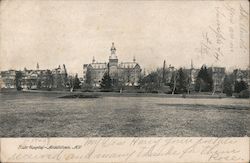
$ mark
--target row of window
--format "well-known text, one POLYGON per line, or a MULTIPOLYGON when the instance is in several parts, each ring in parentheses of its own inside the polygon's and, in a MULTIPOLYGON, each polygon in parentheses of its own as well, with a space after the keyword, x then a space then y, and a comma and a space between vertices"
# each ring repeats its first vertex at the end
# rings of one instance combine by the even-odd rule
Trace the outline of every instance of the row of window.
POLYGON ((225 71, 225 69, 223 68, 214 68, 214 73, 224 73, 225 71))

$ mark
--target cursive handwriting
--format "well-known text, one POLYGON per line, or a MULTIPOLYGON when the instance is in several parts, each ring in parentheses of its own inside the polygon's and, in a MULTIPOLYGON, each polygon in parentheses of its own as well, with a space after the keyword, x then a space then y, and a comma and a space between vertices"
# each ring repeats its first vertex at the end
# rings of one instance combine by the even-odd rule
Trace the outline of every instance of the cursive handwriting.
POLYGON ((209 25, 208 27, 209 29, 210 30, 202 33, 201 50, 201 55, 205 55, 212 56, 214 57, 216 61, 219 61, 221 56, 225 55, 224 54, 222 50, 223 50, 224 43, 226 39, 226 37, 223 31, 222 30, 222 19, 225 19, 226 17, 223 11, 223 10, 220 9, 220 7, 216 7, 215 10, 216 25, 209 25))
POLYGON ((195 157, 199 158, 201 162, 229 161, 234 162, 241 161, 245 161, 247 157, 244 153, 242 148, 245 138, 234 138, 77 138, 74 142, 74 139, 58 139, 54 138, 50 140, 48 144, 47 143, 41 144, 41 142, 47 142, 46 138, 37 141, 24 139, 19 141, 11 142, 11 140, 2 140, 2 147, 5 147, 5 144, 12 144, 12 148, 3 148, 2 151, 4 153, 3 162, 40 162, 55 162, 59 161, 70 162, 93 162, 95 161, 124 162, 152 160, 153 162, 157 162, 159 160, 166 160, 170 159, 175 162, 179 162, 181 160, 190 161, 195 157))
POLYGON ((248 54, 249 50, 249 45, 248 47, 249 41, 249 13, 242 5, 241 3, 239 6, 240 13, 239 16, 240 36, 240 40, 239 44, 240 48, 243 52, 244 54, 248 54))
POLYGON ((235 8, 230 5, 231 4, 226 3, 225 5, 224 3, 224 8, 226 9, 227 13, 228 17, 227 15, 227 19, 229 22, 228 28, 229 34, 229 47, 231 52, 234 52, 234 43, 235 35, 234 37, 235 33, 234 31, 235 13, 236 12, 235 8))

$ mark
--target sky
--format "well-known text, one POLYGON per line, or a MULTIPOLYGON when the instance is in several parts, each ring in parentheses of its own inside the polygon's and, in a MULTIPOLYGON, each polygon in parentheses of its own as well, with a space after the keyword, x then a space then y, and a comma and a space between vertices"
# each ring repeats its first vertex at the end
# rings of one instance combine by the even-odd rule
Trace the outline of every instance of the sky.
POLYGON ((170 1, 84 1, 74 0, 70 1, 62 0, 46 0, 42 1, 28 0, 3 0, 0 4, 0 24, 1 22, 0 31, 0 70, 14 69, 21 70, 25 67, 29 69, 35 69, 38 61, 40 69, 50 69, 55 68, 59 65, 65 64, 69 73, 78 73, 81 77, 83 64, 90 63, 94 55, 96 62, 107 62, 110 54, 110 48, 113 41, 117 50, 118 62, 132 61, 134 56, 142 68, 149 72, 158 67, 162 67, 164 59, 168 65, 172 65, 176 67, 184 67, 189 68, 192 60, 195 68, 199 68, 204 64, 211 66, 222 66, 228 69, 239 68, 246 69, 249 65, 249 1, 243 1, 170 1))

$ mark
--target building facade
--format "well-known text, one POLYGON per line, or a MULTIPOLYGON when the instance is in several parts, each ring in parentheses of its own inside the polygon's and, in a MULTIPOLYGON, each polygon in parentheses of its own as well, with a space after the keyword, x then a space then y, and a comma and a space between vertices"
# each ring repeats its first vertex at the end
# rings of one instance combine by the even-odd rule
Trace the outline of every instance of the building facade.
POLYGON ((197 69, 193 67, 189 68, 191 69, 185 69, 183 70, 185 74, 186 74, 188 79, 187 78, 188 82, 187 80, 188 84, 188 90, 191 92, 195 91, 195 86, 197 77, 200 70, 201 69, 197 69))
POLYGON ((25 70, 21 71, 22 74, 21 78, 22 76, 21 83, 21 87, 24 89, 37 89, 38 87, 38 79, 42 71, 40 70, 29 70, 25 68, 23 69, 25 70))
POLYGON ((248 83, 248 86, 250 82, 249 79, 249 75, 250 71, 247 69, 248 70, 235 69, 233 72, 234 81, 238 81, 238 82, 242 80, 243 81, 247 83, 248 83))
POLYGON ((132 62, 118 62, 118 58, 116 54, 116 49, 114 45, 114 43, 113 42, 110 51, 111 49, 111 54, 109 57, 109 61, 100 63, 101 62, 96 62, 94 58, 93 57, 92 63, 83 65, 83 79, 86 83, 90 84, 95 87, 100 87, 101 82, 103 77, 105 73, 108 73, 114 84, 114 83, 125 86, 138 86, 139 84, 140 77, 141 73, 141 69, 139 64, 136 62, 135 57, 132 62))
POLYGON ((16 88, 16 84, 15 80, 16 74, 16 70, 8 70, 6 71, 1 71, 0 74, 0 88, 16 88))
MULTIPOLYGON (((233 76, 233 78, 234 86, 236 82, 244 81, 247 85, 249 90, 250 88, 250 70, 249 68, 244 70, 240 69, 235 69, 232 74, 233 76)), ((233 86, 233 90, 235 89, 233 86)))
POLYGON ((63 65, 62 69, 60 65, 59 64, 58 68, 52 69, 51 74, 52 81, 50 82, 52 83, 51 86, 53 88, 65 88, 67 86, 68 80, 68 76, 66 68, 64 64, 63 65))
POLYGON ((3 71, 0 72, 0 88, 16 88, 17 86, 23 89, 33 89, 52 88, 63 88, 67 87, 68 82, 68 78, 66 68, 64 64, 62 69, 59 65, 57 68, 50 70, 49 69, 43 70, 39 69, 39 68, 38 64, 36 69, 28 69, 24 68, 24 69, 19 71, 15 70, 11 70, 3 71), (18 78, 17 80, 17 75, 19 76, 18 78))

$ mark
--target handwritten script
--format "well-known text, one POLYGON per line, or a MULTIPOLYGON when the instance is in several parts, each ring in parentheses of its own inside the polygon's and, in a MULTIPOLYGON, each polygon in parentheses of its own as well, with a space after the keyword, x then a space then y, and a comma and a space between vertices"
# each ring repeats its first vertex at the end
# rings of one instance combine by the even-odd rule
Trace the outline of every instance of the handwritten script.
POLYGON ((248 47, 249 43, 249 13, 246 9, 246 6, 245 9, 241 3, 239 7, 240 12, 239 17, 240 34, 240 41, 239 45, 241 50, 242 50, 244 54, 249 54, 247 53, 249 50, 249 45, 248 47))
POLYGON ((234 54, 241 54, 248 55, 249 48, 248 43, 249 45, 249 13, 246 6, 244 4, 231 2, 224 2, 214 8, 212 15, 213 15, 213 21, 209 23, 207 29, 202 32, 200 52, 201 56, 205 56, 212 57, 216 63, 219 61, 223 62, 223 58, 227 55, 234 54))
POLYGON ((168 161, 175 162, 191 162, 195 161, 204 162, 248 162, 249 140, 248 138, 74 138, 26 138, 10 139, 6 138, 1 140, 1 158, 3 162, 135 162, 137 161, 142 162, 146 161, 155 162, 164 162, 168 161))

